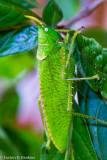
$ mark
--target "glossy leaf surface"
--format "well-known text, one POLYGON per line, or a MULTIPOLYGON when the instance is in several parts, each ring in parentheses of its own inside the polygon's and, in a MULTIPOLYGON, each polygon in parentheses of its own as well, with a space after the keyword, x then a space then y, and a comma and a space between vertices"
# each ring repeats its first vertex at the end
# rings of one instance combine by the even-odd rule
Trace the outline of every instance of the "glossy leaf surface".
POLYGON ((30 26, 23 28, 19 30, 9 31, 11 32, 5 32, 0 34, 0 57, 9 55, 13 55, 17 53, 20 53, 29 51, 37 47, 37 28, 34 26, 30 26))
MULTIPOLYGON (((87 115, 93 116, 100 119, 107 121, 107 105, 105 101, 104 101, 89 88, 90 87, 86 85, 88 84, 84 85, 81 85, 83 90, 83 92, 82 96, 80 92, 81 102, 80 101, 81 106, 81 111, 85 114, 89 114, 87 115)), ((107 132, 107 126, 104 125, 100 123, 100 124, 95 121, 91 120, 88 120, 88 124, 92 140, 95 149, 99 158, 99 159, 106 160, 107 154, 106 150, 107 146, 106 136, 107 132)))
POLYGON ((6 30, 4 29, 15 28, 12 26, 15 26, 22 23, 24 24, 26 21, 26 20, 24 16, 25 15, 30 15, 28 14, 33 15, 35 14, 30 11, 24 8, 19 6, 16 4, 9 1, 0 0, 0 16, 1 14, 0 19, 0 30, 6 30))
POLYGON ((33 8, 37 7, 37 1, 35 0, 4 0, 11 3, 13 3, 22 7, 25 8, 30 9, 28 8, 33 8))
POLYGON ((63 15, 61 10, 57 4, 54 0, 50 1, 49 2, 45 8, 44 7, 43 18, 46 24, 50 26, 54 26, 62 19, 63 15))

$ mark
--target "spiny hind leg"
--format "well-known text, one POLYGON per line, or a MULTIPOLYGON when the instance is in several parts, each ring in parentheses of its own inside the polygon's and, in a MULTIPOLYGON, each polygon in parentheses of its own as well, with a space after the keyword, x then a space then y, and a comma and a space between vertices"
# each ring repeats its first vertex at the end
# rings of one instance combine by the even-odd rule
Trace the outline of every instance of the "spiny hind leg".
POLYGON ((100 79, 98 74, 95 75, 90 77, 79 77, 81 78, 77 77, 71 78, 67 78, 64 80, 71 81, 75 81, 88 80, 92 80, 96 79, 99 80, 100 79))
POLYGON ((86 115, 78 112, 72 112, 72 115, 75 116, 86 119, 95 120, 95 121, 104 125, 107 125, 107 121, 102 120, 97 118, 93 116, 86 115))
MULTIPOLYGON (((69 70, 72 70, 73 65, 76 65, 74 63, 72 66, 71 62, 72 64, 73 59, 74 58, 70 56, 72 56, 75 49, 75 42, 77 37, 80 32, 81 34, 81 29, 76 31, 75 32, 71 40, 71 42, 69 42, 69 41, 69 37, 70 39, 69 34, 67 34, 66 39, 67 44, 68 42, 70 43, 69 52, 66 62, 65 67, 65 71, 66 71, 68 67, 69 70)), ((99 80, 100 78, 98 74, 97 74, 95 75, 94 75, 90 77, 79 77, 81 78, 77 77, 76 78, 74 77, 68 78, 64 78, 66 80, 71 81, 69 80, 75 81, 77 81, 80 80, 78 81, 83 80, 92 80, 96 79, 99 80)), ((63 78, 65 74, 66 76, 66 73, 67 72, 63 72, 63 78)))
MULTIPOLYGON (((77 36, 80 32, 81 31, 76 31, 72 37, 72 40, 70 34, 68 33, 65 38, 65 44, 66 44, 68 45, 69 43, 68 53, 65 55, 65 60, 62 72, 62 79, 65 80, 70 76, 68 75, 73 75, 75 70, 75 64, 73 58, 71 57, 74 51, 75 47, 75 41, 77 36)), ((73 95, 73 87, 72 82, 69 81, 68 84, 68 100, 67 111, 72 111, 73 107, 72 109, 73 95)))
POLYGON ((65 44, 68 45, 69 43, 67 56, 66 54, 65 56, 66 58, 65 59, 64 66, 62 72, 62 78, 65 79, 67 79, 64 77, 69 77, 70 72, 71 73, 71 69, 73 73, 72 74, 74 74, 75 69, 75 65, 74 60, 72 56, 75 49, 75 43, 77 35, 80 33, 80 30, 76 31, 75 30, 74 36, 73 34, 72 39, 69 33, 68 32, 65 38, 65 44))
MULTIPOLYGON (((54 29, 58 32, 62 32, 60 33, 64 32, 62 33, 68 33, 74 31, 70 29, 54 29)), ((79 28, 76 30, 81 32, 84 31, 85 27, 83 26, 79 28)))
POLYGON ((50 150, 51 148, 51 141, 46 130, 45 131, 47 139, 46 145, 45 145, 47 150, 50 150))
MULTIPOLYGON (((75 42, 78 35, 79 34, 81 33, 82 29, 82 28, 74 32, 74 36, 73 34, 72 39, 70 39, 70 35, 68 31, 67 35, 65 39, 65 43, 67 43, 68 44, 69 42, 69 49, 67 59, 64 67, 63 70, 62 76, 64 80, 74 80, 72 81, 79 80, 89 80, 98 79, 99 80, 100 79, 98 74, 95 75, 90 77, 75 78, 73 77, 69 78, 65 78, 65 76, 67 73, 66 72, 67 68, 70 70, 72 70, 73 65, 75 65, 75 63, 73 64, 71 64, 73 60, 73 57, 70 56, 72 56, 75 49, 75 42)), ((72 74, 74 74, 73 72, 72 74)))

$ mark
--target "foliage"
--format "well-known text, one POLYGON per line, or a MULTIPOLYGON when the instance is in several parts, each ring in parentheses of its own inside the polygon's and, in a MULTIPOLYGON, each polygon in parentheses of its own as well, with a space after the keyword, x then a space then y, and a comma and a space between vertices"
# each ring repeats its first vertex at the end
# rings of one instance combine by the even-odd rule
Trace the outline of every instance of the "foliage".
MULTIPOLYGON (((33 70, 36 63, 34 61, 34 53, 36 56, 36 52, 38 43, 38 27, 31 23, 24 15, 34 16, 39 18, 30 8, 38 7, 37 3, 33 0, 32 1, 26 0, 19 1, 15 0, 0 0, 0 45, 0 69, 0 77, 6 80, 5 89, 3 93, 0 93, 0 155, 15 156, 25 156, 30 155, 35 157, 35 160, 41 158, 41 160, 49 160, 53 159, 58 160, 64 160, 65 156, 65 153, 61 153, 55 145, 51 142, 49 151, 47 148, 47 135, 44 136, 44 143, 41 148, 42 139, 35 134, 34 131, 29 131, 29 127, 25 130, 21 129, 17 124, 17 117, 18 107, 20 102, 20 98, 16 90, 17 81, 19 83, 18 77, 24 73, 28 73, 33 70)), ((103 37, 106 38, 106 31, 100 32, 96 30, 92 30, 84 33, 85 37, 81 34, 78 34, 75 41, 73 45, 73 55, 72 57, 77 67, 77 73, 73 75, 78 78, 79 77, 90 77, 95 75, 99 75, 99 79, 94 80, 80 81, 76 81, 74 84, 75 91, 74 92, 78 93, 78 105, 74 99, 73 105, 76 112, 81 113, 101 119, 107 121, 107 106, 106 102, 107 96, 107 77, 106 79, 107 68, 106 64, 107 50, 103 47, 107 47, 103 37), (99 40, 99 34, 101 34, 102 38, 99 40), (89 37, 94 37, 94 39, 89 37)), ((76 160, 97 160, 99 159, 106 160, 107 154, 106 150, 107 146, 106 137, 107 127, 100 123, 100 124, 96 121, 92 120, 88 120, 78 117, 74 116, 73 121, 72 140, 71 138, 72 148, 73 154, 76 160)), ((60 2, 56 0, 53 1, 49 0, 43 11, 43 16, 42 18, 46 25, 53 28, 53 32, 56 33, 55 28, 57 28, 57 24, 62 20, 71 18, 75 14, 79 7, 79 4, 75 1, 69 0, 67 4, 65 0, 60 2), (71 6, 72 10, 69 10, 69 6, 71 6), (68 7, 65 10, 65 4, 68 7)), ((73 30, 70 34, 70 38, 72 39, 74 32, 73 30)), ((52 46, 51 36, 42 38, 50 39, 52 46)), ((57 133, 60 129, 60 123, 57 129, 57 133)), ((65 42, 64 38, 61 38, 61 42, 65 42)), ((67 46, 69 51, 71 43, 67 46)), ((56 116, 56 114, 52 113, 52 117, 56 116)), ((51 51, 48 47, 48 51, 51 51)), ((55 50, 55 53, 59 52, 55 50)), ((49 66, 49 70, 52 65, 49 66)), ((49 86, 49 81, 47 81, 47 82, 49 86)), ((45 77, 45 72, 44 73, 44 79, 45 77)), ((59 119, 61 117, 56 117, 59 119)), ((40 48, 43 50, 44 48, 40 48)), ((63 93, 63 91, 59 90, 63 93)), ((59 97, 59 93, 57 96, 59 97)), ((66 133, 62 133, 63 135, 66 133)), ((60 136, 60 138, 64 136, 60 136)))
POLYGON ((21 29, 17 29, 16 31, 16 29, 12 31, 4 32, 0 34, 0 44, 2 47, 0 49, 0 56, 10 55, 18 53, 26 52, 33 49, 37 46, 37 28, 34 26, 28 26, 21 29))
POLYGON ((61 10, 58 6, 54 0, 53 1, 49 1, 49 3, 47 5, 44 9, 43 15, 43 19, 47 25, 51 26, 55 25, 62 19, 63 15, 61 10), (54 11, 55 9, 55 13, 54 11))

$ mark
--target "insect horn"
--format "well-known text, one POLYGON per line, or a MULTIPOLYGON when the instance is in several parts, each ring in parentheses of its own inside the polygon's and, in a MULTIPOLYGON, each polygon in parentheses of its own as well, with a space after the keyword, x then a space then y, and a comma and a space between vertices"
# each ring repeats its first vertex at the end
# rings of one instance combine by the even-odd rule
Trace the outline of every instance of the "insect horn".
POLYGON ((35 23, 36 21, 36 24, 40 26, 44 25, 44 24, 41 20, 36 17, 31 16, 27 15, 24 16, 24 17, 34 21, 35 23))

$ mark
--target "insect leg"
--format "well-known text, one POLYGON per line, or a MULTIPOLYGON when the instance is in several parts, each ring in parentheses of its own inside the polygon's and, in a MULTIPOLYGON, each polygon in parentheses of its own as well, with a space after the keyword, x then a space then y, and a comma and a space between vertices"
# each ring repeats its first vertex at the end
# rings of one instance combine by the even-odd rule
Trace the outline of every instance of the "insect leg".
POLYGON ((64 79, 70 81, 75 81, 88 80, 92 80, 96 79, 99 80, 100 79, 97 73, 96 75, 89 77, 79 77, 81 78, 77 77, 76 78, 72 78, 64 79))
MULTIPOLYGON (((65 79, 65 74, 66 74, 68 73, 66 73, 68 68, 69 68, 69 71, 70 69, 75 67, 75 64, 74 63, 69 67, 69 64, 71 64, 70 61, 72 60, 73 62, 73 58, 70 56, 73 54, 75 47, 75 41, 77 36, 80 32, 80 30, 79 30, 75 32, 71 40, 70 39, 70 37, 69 33, 66 35, 65 40, 65 44, 68 45, 69 43, 69 47, 66 57, 67 55, 66 62, 64 65, 63 71, 62 74, 62 79, 66 80, 65 79), (69 42, 69 40, 70 40, 72 42, 69 42)), ((68 74, 69 75, 69 72, 68 74)))
MULTIPOLYGON (((73 53, 75 48, 75 44, 76 38, 79 33, 81 33, 81 31, 79 30, 75 32, 71 40, 69 47, 69 52, 68 56, 65 67, 67 68, 70 61, 71 56, 73 53)), ((69 38, 71 37, 66 38, 68 39, 68 44, 69 42, 69 38)))
POLYGON ((51 142, 51 141, 46 130, 45 131, 47 139, 46 145, 45 145, 47 150, 50 150, 51 146, 50 148, 51 142))
MULTIPOLYGON (((73 54, 75 47, 75 41, 78 34, 81 33, 81 30, 79 30, 75 32, 71 40, 69 51, 68 57, 65 65, 65 69, 68 68, 69 64, 70 63, 72 63, 69 61, 73 60, 73 57, 70 56, 73 54)), ((85 80, 92 80, 96 79, 99 80, 100 78, 98 74, 95 75, 90 77, 84 77, 80 78, 76 77, 77 78, 73 77, 75 78, 64 78, 64 80, 69 80, 67 81, 74 80, 72 81, 85 80)), ((69 41, 69 35, 67 38, 67 41, 69 41)), ((71 69, 70 66, 69 68, 71 69)), ((65 72, 64 74, 66 74, 65 72)), ((72 68, 72 65, 71 66, 72 68)))
POLYGON ((72 141, 72 137, 73 125, 73 118, 71 118, 71 120, 68 134, 68 140, 67 147, 65 155, 65 159, 63 160, 70 160, 70 159, 74 160, 74 156, 73 149, 71 141, 72 141), (71 157, 72 157, 72 158, 71 159, 71 157))
POLYGON ((103 125, 107 125, 107 121, 102 120, 97 118, 93 116, 86 115, 81 113, 76 112, 72 112, 73 116, 75 116, 87 119, 94 120, 99 123, 102 123, 103 125))
MULTIPOLYGON (((65 62, 62 73, 62 77, 64 80, 68 77, 70 76, 68 75, 72 75, 73 76, 75 68, 75 63, 73 62, 73 58, 70 56, 73 54, 75 46, 74 44, 77 36, 80 32, 81 31, 76 31, 73 36, 71 40, 71 38, 69 33, 67 34, 65 40, 65 44, 69 45, 68 44, 70 43, 69 48, 67 51, 67 54, 65 56, 65 62), (64 74, 65 71, 65 76, 64 74), (70 40, 71 42, 69 42, 70 40), (65 77, 66 74, 66 78, 65 77)), ((72 86, 72 82, 69 81, 68 84, 68 102, 67 111, 72 111, 72 102, 73 96, 72 91, 73 93, 72 89, 73 91, 72 86)))
MULTIPOLYGON (((58 32, 62 32, 60 33, 64 32, 65 33, 72 32, 74 30, 68 29, 54 29, 58 32)), ((78 31, 80 30, 82 32, 83 31, 85 27, 83 26, 79 28, 78 31)))
POLYGON ((35 23, 41 26, 43 25, 43 23, 39 18, 27 15, 23 16, 28 19, 33 20, 35 22, 37 22, 35 23))

